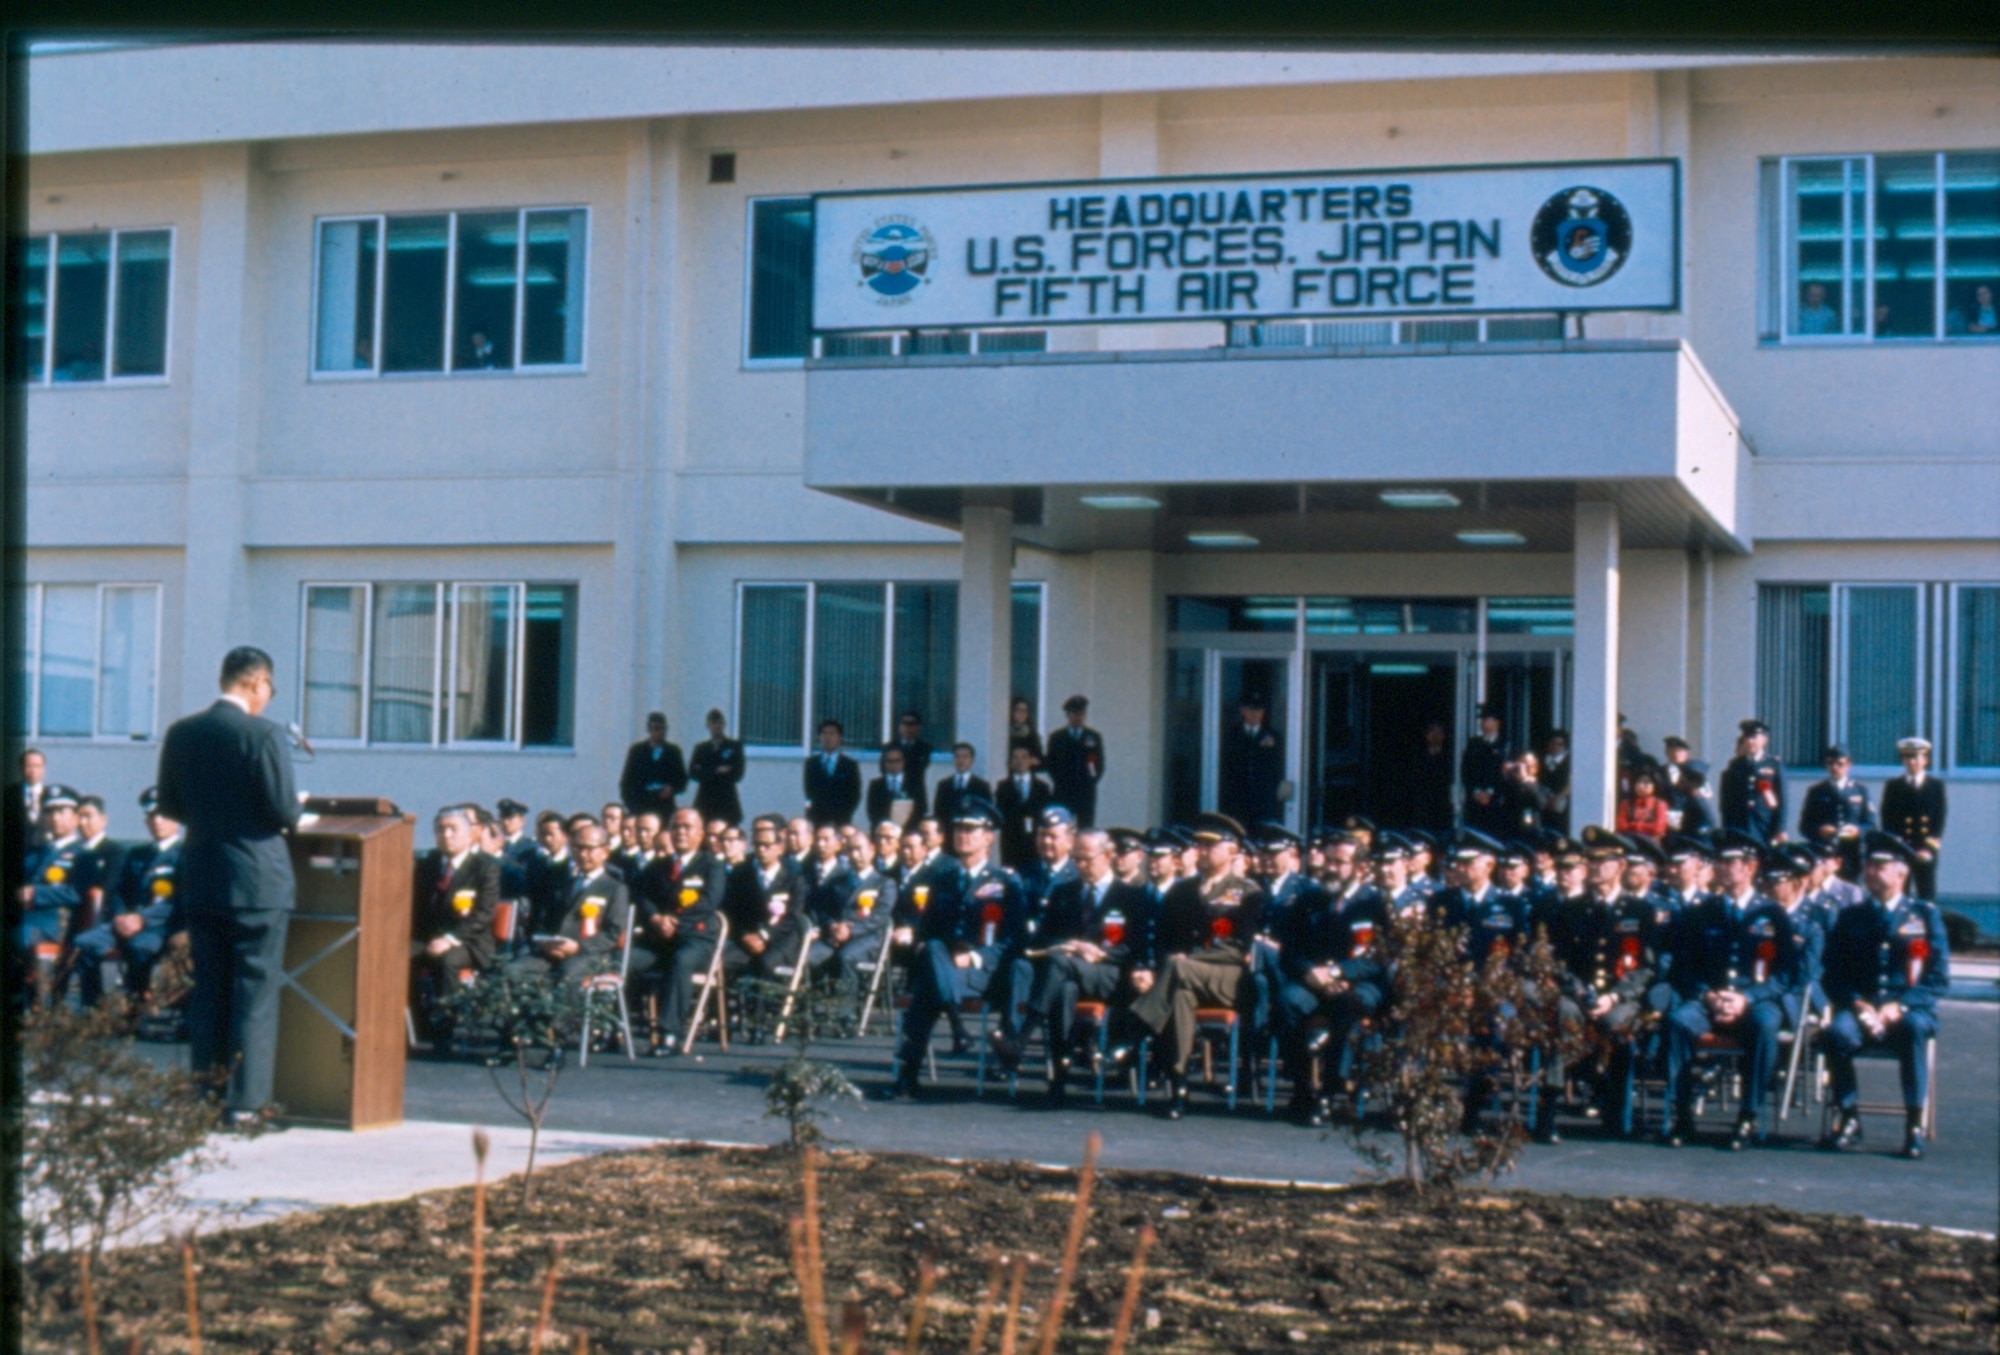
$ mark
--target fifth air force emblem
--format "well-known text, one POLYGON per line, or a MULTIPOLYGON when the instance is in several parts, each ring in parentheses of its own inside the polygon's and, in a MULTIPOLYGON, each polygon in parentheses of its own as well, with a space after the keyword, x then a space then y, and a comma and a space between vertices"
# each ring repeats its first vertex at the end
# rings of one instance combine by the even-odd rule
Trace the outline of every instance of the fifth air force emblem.
POLYGON ((1633 228, 1626 209, 1613 195, 1601 189, 1580 186, 1556 192, 1538 211, 1531 229, 1531 247, 1537 263, 1550 278, 1569 287, 1587 287, 1601 283, 1617 272, 1630 254, 1633 228))

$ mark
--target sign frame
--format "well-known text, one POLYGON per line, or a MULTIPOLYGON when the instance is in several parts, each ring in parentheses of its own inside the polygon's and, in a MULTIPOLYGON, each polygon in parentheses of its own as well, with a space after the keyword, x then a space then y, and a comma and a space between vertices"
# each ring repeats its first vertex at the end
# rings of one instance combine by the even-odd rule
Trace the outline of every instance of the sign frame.
POLYGON ((1682 312, 1685 266, 1683 254, 1684 174, 1680 156, 1652 156, 1487 163, 1426 164, 1159 176, 993 182, 920 187, 827 190, 806 194, 813 211, 815 272, 808 329, 810 336, 915 331, 1026 330, 1142 324, 1310 322, 1349 319, 1358 321, 1515 315, 1530 311, 1561 316, 1610 313, 1673 314, 1682 312), (1048 316, 998 317, 968 323, 902 324, 890 320, 864 325, 820 325, 818 257, 821 201, 864 198, 922 198, 1002 191, 1063 190, 1078 192, 1125 187, 1264 182, 1321 177, 1344 179, 1412 174, 1643 167, 1665 167, 1670 173, 1671 217, 1668 244, 1672 289, 1671 301, 1664 304, 1580 304, 1560 307, 1484 306, 1342 312, 1289 310, 1247 313, 1158 314, 1129 316, 1095 315, 1069 319, 1048 316))

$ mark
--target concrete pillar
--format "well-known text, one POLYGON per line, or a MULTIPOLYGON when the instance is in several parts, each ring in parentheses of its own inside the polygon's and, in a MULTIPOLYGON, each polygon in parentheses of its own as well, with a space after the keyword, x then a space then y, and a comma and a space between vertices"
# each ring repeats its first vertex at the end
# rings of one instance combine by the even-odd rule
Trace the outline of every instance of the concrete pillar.
POLYGON ((974 742, 979 754, 978 764, 989 781, 1005 775, 1008 707, 1012 656, 1012 614, 1013 516, 1010 508, 967 505, 961 515, 962 548, 958 614, 956 720, 959 737, 974 742))
MULTIPOLYGON (((180 691, 167 698, 179 706, 164 713, 169 720, 214 701, 221 659, 236 644, 251 643, 245 534, 245 475, 255 468, 255 358, 261 356, 250 299, 253 288, 253 154, 250 145, 238 143, 207 148, 202 154, 198 224, 195 234, 193 329, 185 349, 190 355, 190 417, 186 491, 187 529, 184 556, 180 691)), ((301 681, 295 646, 270 649, 277 664, 283 711, 296 709, 295 694, 301 681)))
POLYGON ((1571 822, 1573 833, 1591 822, 1608 826, 1615 821, 1620 614, 1620 522, 1616 503, 1579 501, 1575 506, 1574 593, 1575 612, 1571 822))
POLYGON ((1162 764, 1157 720, 1161 705, 1163 675, 1154 594, 1155 553, 1146 549, 1094 552, 1091 624, 1088 631, 1088 684, 1084 689, 1091 699, 1090 721, 1105 737, 1107 770, 1099 791, 1098 824, 1149 824, 1156 817, 1162 764))
POLYGON ((691 704, 715 704, 721 693, 711 694, 708 702, 677 703, 686 676, 671 664, 689 648, 673 642, 678 630, 674 509, 677 471, 684 443, 685 331, 673 322, 680 297, 675 271, 680 231, 683 123, 634 123, 627 143, 622 335, 630 374, 621 384, 619 469, 622 486, 614 615, 630 619, 624 630, 633 640, 628 687, 605 694, 621 714, 615 725, 636 729, 644 711, 669 710, 675 739, 685 744, 697 741, 700 724, 691 704))

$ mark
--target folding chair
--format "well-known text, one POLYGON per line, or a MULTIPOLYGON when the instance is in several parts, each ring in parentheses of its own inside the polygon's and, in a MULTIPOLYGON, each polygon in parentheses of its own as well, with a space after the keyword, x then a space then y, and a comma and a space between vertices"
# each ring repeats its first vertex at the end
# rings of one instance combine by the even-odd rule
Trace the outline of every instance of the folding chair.
POLYGON ((1213 1043, 1201 1037, 1226 1035, 1228 1040, 1229 1066, 1226 1102, 1229 1110, 1234 1111, 1237 1105, 1240 1044, 1241 1014, 1234 1009, 1216 1008, 1198 1008, 1196 1012, 1196 1036, 1201 1046, 1204 1081, 1210 1085, 1214 1083, 1213 1043))
POLYGON ((582 980, 584 1008, 579 1048, 579 1067, 587 1067, 592 1031, 592 1019, 599 997, 608 997, 615 1005, 618 1026, 628 1060, 636 1062, 637 1057, 631 1030, 625 991, 631 951, 636 928, 629 924, 624 929, 620 945, 620 961, 616 970, 588 976, 582 980))
MULTIPOLYGON (((1926 1142, 1937 1142, 1936 1036, 1926 1038, 1923 1056, 1926 1066, 1926 1095, 1922 1113, 1922 1128, 1926 1142)), ((1899 1095, 1895 1100, 1858 1100, 1854 1108, 1857 1115, 1895 1116, 1900 1123, 1907 1113, 1899 1095)), ((1894 1062, 1898 1056, 1890 1047, 1880 1044, 1865 1045, 1855 1055, 1857 1062, 1894 1062)), ((1830 1095, 1822 1109, 1822 1137, 1830 1130, 1835 1106, 1830 1095)))
POLYGON ((1780 1038, 1791 1045, 1785 1068, 1782 1098, 1779 1105, 1778 1120, 1782 1123, 1789 1115, 1795 1103, 1799 1070, 1809 1046, 1813 1049, 1815 1066, 1814 1089, 1816 1097, 1824 1101, 1823 1086, 1817 1074, 1822 1068, 1822 1060, 1817 1047, 1817 1035, 1827 1022, 1823 1011, 1807 1006, 1802 1010, 1798 1030, 1784 1032, 1780 1038))
POLYGON ((857 963, 856 970, 870 975, 856 1034, 863 1036, 867 1035, 868 1024, 880 996, 886 975, 891 968, 890 953, 894 931, 894 927, 885 927, 881 946, 873 960, 857 963))
POLYGON ((723 973, 723 962, 728 939, 728 920, 719 916, 720 930, 710 964, 702 976, 696 980, 697 998, 686 1028, 681 1034, 681 1053, 689 1053, 701 1027, 710 997, 715 999, 719 1046, 725 1054, 729 1048, 727 1003, 723 973))
MULTIPOLYGON (((1106 1002, 1086 1000, 1076 1003, 1075 1013, 1077 1026, 1087 1024, 1095 1028, 1096 1036, 1093 1064, 1093 1093, 1094 1103, 1101 1106, 1104 1100, 1105 1068, 1108 1052, 1110 1009, 1106 1002)), ((1066 1042, 1073 1042, 1074 1030, 1065 1033, 1066 1042)))
MULTIPOLYGON (((792 967, 786 997, 781 1009, 779 1021, 773 1034, 774 1043, 782 1043, 797 997, 798 991, 810 967, 809 960, 810 950, 819 935, 817 926, 808 926, 801 941, 796 959, 792 967)), ((774 966, 772 972, 782 975, 786 972, 784 966, 774 966)))
MULTIPOLYGON (((497 946, 496 962, 502 961, 510 953, 519 914, 517 900, 502 900, 498 903, 491 925, 491 931, 497 946)), ((406 1001, 405 1012, 406 1039, 409 1049, 415 1049, 419 1044, 410 1007, 406 1001)), ((478 978, 478 969, 466 965, 457 971, 455 977, 459 984, 469 986, 478 978)))

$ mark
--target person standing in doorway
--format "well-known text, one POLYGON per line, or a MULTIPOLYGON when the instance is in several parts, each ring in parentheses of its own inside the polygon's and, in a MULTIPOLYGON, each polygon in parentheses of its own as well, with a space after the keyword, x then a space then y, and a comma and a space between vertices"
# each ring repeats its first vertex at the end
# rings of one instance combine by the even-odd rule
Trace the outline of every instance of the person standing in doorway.
POLYGON ((159 813, 185 826, 185 837, 175 881, 190 933, 193 985, 186 1010, 194 1071, 227 1076, 226 1110, 235 1122, 251 1122, 265 1115, 271 1103, 285 939, 296 897, 287 835, 300 818, 287 735, 262 716, 275 693, 273 660, 263 650, 245 646, 230 650, 220 669, 221 696, 207 711, 179 719, 165 732, 157 776, 159 813))
POLYGON ((1510 761, 1511 751, 1503 738, 1502 718, 1497 706, 1486 704, 1479 708, 1479 732, 1469 741, 1460 758, 1460 779, 1464 795, 1462 812, 1465 826, 1499 839, 1506 837, 1511 827, 1506 794, 1506 764, 1510 761))
POLYGON ((1066 727, 1051 734, 1046 745, 1044 769, 1052 784, 1054 802, 1070 809, 1079 827, 1090 828, 1094 823, 1098 783, 1105 772, 1105 751, 1102 736, 1084 723, 1090 703, 1084 695, 1076 694, 1067 699, 1063 707, 1066 718, 1066 727))
POLYGON ((1279 791, 1284 778, 1286 754, 1284 735, 1268 723, 1268 697, 1259 690, 1246 690, 1239 701, 1239 720, 1225 728, 1221 749, 1218 803, 1222 814, 1237 822, 1261 824, 1283 819, 1279 791))

